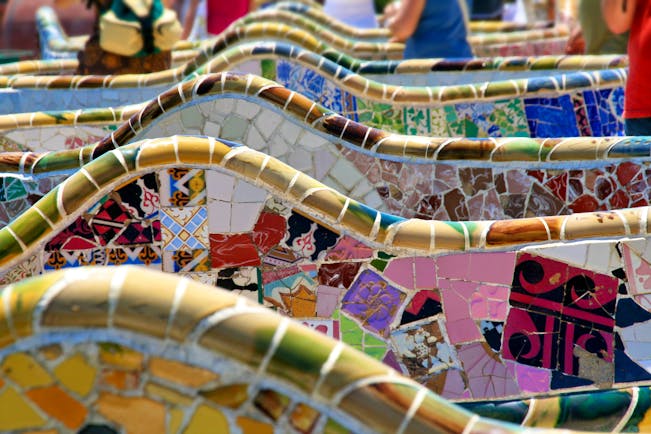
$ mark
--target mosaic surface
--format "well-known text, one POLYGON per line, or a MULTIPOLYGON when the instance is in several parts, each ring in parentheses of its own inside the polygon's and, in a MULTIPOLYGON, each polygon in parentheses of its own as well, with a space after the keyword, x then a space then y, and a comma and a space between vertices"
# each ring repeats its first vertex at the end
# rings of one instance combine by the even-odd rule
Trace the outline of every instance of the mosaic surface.
MULTIPOLYGON (((530 139, 509 137, 497 139, 455 139, 397 135, 363 126, 333 113, 305 98, 267 80, 228 74, 205 77, 169 91, 144 106, 113 110, 94 110, 69 113, 39 113, 0 117, 0 124, 5 126, 4 141, 5 150, 51 151, 65 147, 71 150, 47 154, 7 154, 2 161, 7 183, 19 183, 33 174, 40 178, 53 171, 71 170, 113 148, 136 140, 169 136, 180 132, 232 140, 275 157, 345 194, 373 207, 406 217, 448 220, 498 219, 543 216, 644 206, 649 205, 646 178, 649 151, 647 139, 617 138, 530 139), (92 142, 108 132, 112 125, 121 125, 89 148, 77 149, 85 143, 92 142), (476 166, 461 165, 460 160, 473 160, 476 166), (99 129, 99 121, 107 125, 99 129)), ((27 185, 0 201, 11 216, 25 209, 29 202, 14 202, 37 192, 27 185)), ((593 121, 594 129, 608 127, 593 121)))
POLYGON ((134 264, 180 274, 234 291, 344 342, 416 380, 446 398, 468 400, 507 398, 563 391, 643 385, 650 377, 644 353, 644 328, 649 316, 646 306, 648 265, 648 207, 599 213, 490 222, 454 222, 411 220, 379 213, 264 155, 240 146, 232 147, 210 139, 179 137, 132 144, 110 152, 83 167, 0 232, 0 259, 7 283, 46 270, 89 265, 134 264), (141 175, 129 181, 128 173, 141 175))
MULTIPOLYGON (((649 238, 648 138, 616 138, 621 126, 625 58, 479 59, 461 62, 367 62, 341 54, 354 49, 379 57, 392 55, 380 32, 352 32, 340 23, 320 24, 318 7, 287 5, 250 15, 184 66, 147 77, 29 77, 26 73, 56 74, 76 67, 70 60, 22 63, 0 68, 0 83, 10 112, 29 99, 78 105, 102 97, 115 108, 25 113, 0 117, 0 162, 0 285, 4 285, 0 313, 0 430, 23 433, 220 432, 263 433, 425 432, 494 433, 529 432, 517 426, 588 431, 643 432, 651 430, 651 368, 648 346, 650 253, 649 238), (451 68, 460 75, 476 69, 488 74, 515 66, 523 72, 495 83, 415 88, 362 78, 362 73, 416 81, 451 68), (230 68, 237 62, 287 86, 257 77, 202 73, 230 68), (247 39, 278 37, 304 45, 246 43, 247 39), (561 70, 584 67, 591 73, 551 75, 561 70), (144 100, 185 79, 144 105, 119 106, 144 100), (531 139, 524 137, 572 136, 568 139, 531 139), (320 37, 315 44, 300 27, 320 37), (531 78, 543 68, 545 78, 531 78)), ((474 38, 488 54, 529 54, 564 45, 564 28, 517 29, 477 23, 475 29, 502 31, 474 38), (540 42, 519 42, 539 34, 540 42)), ((44 31, 54 40, 65 37, 53 18, 44 31)), ((55 44, 45 47, 55 52, 71 45, 55 44)))

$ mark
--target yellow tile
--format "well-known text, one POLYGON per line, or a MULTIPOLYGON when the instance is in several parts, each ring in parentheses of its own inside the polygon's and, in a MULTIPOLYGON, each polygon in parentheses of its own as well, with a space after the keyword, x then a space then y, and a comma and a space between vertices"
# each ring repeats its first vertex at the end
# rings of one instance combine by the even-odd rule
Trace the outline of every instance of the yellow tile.
POLYGON ((154 397, 159 398, 165 401, 170 403, 177 404, 183 407, 192 405, 193 400, 192 398, 164 386, 153 383, 148 383, 145 387, 146 393, 154 397))
POLYGON ((168 423, 168 427, 167 434, 174 434, 178 433, 184 418, 184 412, 178 408, 174 408, 169 411, 168 423))
POLYGON ((59 364, 54 370, 54 374, 63 386, 83 397, 87 396, 93 388, 96 375, 96 368, 90 365, 82 354, 77 354, 72 357, 59 364))
POLYGON ((143 355, 140 353, 127 347, 115 344, 107 343, 99 344, 100 349, 99 353, 101 362, 107 365, 129 370, 141 370, 143 366, 143 355))
POLYGON ((221 406, 224 406, 236 409, 248 399, 248 386, 245 384, 233 384, 219 387, 208 391, 201 391, 200 394, 207 399, 221 406))
POLYGON ((97 411, 108 420, 117 423, 129 434, 159 434, 165 432, 165 409, 164 405, 149 399, 136 397, 132 398, 124 397, 108 393, 101 393, 97 401, 97 411))
POLYGON ((10 387, 0 394, 0 430, 5 431, 21 429, 36 428, 43 426, 46 421, 19 393, 16 389, 10 387))
POLYGON ((198 434, 213 433, 228 434, 230 431, 230 426, 225 416, 218 410, 204 405, 198 407, 183 434, 198 434))
POLYGON ((152 357, 149 363, 149 373, 157 377, 189 387, 200 387, 219 378, 219 375, 207 370, 201 368, 189 366, 183 363, 155 357, 152 357))
POLYGON ((269 424, 261 422, 251 418, 245 417, 237 417, 237 424, 241 429, 243 434, 273 434, 274 430, 273 426, 269 424))
POLYGON ((32 356, 22 353, 8 355, 0 367, 0 372, 6 377, 10 379, 23 388, 40 387, 49 385, 53 383, 53 379, 32 356))

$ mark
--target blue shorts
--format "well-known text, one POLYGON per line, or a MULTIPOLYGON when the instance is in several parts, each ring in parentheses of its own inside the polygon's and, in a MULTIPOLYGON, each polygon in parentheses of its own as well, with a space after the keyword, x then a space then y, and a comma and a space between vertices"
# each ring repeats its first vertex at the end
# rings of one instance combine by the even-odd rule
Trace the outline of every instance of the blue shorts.
POLYGON ((646 118, 629 118, 625 119, 625 132, 627 136, 651 136, 651 116, 646 118))

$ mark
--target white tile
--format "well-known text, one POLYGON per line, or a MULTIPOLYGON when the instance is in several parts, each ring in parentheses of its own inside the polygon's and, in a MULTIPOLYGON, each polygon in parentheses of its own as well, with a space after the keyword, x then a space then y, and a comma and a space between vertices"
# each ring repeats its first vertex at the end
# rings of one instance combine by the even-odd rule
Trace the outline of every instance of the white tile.
POLYGON ((258 130, 263 136, 264 138, 268 140, 276 130, 283 120, 282 116, 274 112, 269 110, 265 110, 259 114, 256 118, 254 123, 258 130))
POLYGON ((266 190, 255 186, 247 182, 240 180, 238 180, 235 186, 232 202, 244 203, 259 202, 263 202, 266 200, 268 193, 266 190))
POLYGON ((231 218, 230 231, 234 233, 244 232, 248 232, 252 231, 254 226, 258 219, 260 212, 265 204, 261 202, 259 203, 233 203, 231 210, 231 218))
POLYGON ((259 104, 258 104, 243 100, 238 100, 236 107, 236 112, 246 119, 252 119, 259 113, 261 109, 259 104))
POLYGON ((286 140, 290 144, 296 144, 300 132, 301 132, 302 128, 295 124, 289 121, 285 121, 280 127, 281 134, 286 140))
POLYGON ((208 214, 208 234, 225 233, 230 233, 231 231, 230 223, 231 219, 231 206, 230 202, 218 201, 209 201, 207 206, 208 214))
POLYGON ((210 121, 207 121, 204 126, 203 129, 203 134, 207 136, 212 137, 218 138, 220 135, 221 129, 221 125, 210 121))
POLYGON ((251 148, 269 154, 267 141, 264 139, 255 126, 252 125, 249 129, 246 136, 244 144, 251 148))
POLYGON ((205 170, 207 197, 209 199, 220 200, 230 202, 234 194, 235 178, 231 175, 226 174, 215 170, 205 170))
POLYGON ((330 175, 339 181, 342 185, 351 187, 361 180, 363 176, 355 166, 350 162, 342 158, 337 161, 334 166, 330 172, 330 175))
POLYGON ((234 110, 236 100, 232 98, 222 97, 218 97, 215 101, 213 111, 213 113, 223 115, 227 115, 231 114, 234 110))

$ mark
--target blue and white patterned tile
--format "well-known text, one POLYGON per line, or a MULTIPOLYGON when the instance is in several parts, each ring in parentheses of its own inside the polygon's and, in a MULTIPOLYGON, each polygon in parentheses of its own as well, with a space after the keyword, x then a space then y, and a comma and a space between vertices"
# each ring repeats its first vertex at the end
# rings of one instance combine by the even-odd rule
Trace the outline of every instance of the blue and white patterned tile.
POLYGON ((204 249, 209 248, 207 213, 206 207, 183 207, 179 208, 165 208, 161 210, 161 230, 164 250, 169 250, 173 251, 180 250, 204 249))

